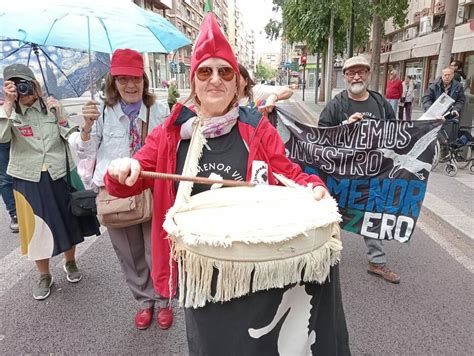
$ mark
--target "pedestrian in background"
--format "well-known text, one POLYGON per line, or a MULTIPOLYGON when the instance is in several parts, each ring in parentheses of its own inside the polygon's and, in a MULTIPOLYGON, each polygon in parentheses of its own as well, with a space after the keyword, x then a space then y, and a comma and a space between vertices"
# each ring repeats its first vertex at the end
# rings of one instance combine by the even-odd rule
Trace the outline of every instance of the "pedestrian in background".
POLYGON ((454 101, 451 112, 454 117, 459 117, 466 100, 463 87, 459 81, 454 80, 455 71, 451 68, 446 68, 442 70, 442 76, 434 81, 428 88, 422 98, 422 103, 424 111, 427 111, 432 104, 444 93, 450 96, 454 101))
POLYGON ((399 120, 403 120, 404 114, 405 111, 405 121, 411 121, 412 104, 414 97, 414 86, 410 76, 408 74, 403 82, 403 94, 400 100, 399 106, 399 110, 398 114, 399 116, 399 120))
POLYGON ((385 97, 391 106, 394 113, 398 112, 398 107, 399 101, 403 94, 403 87, 402 82, 399 78, 398 73, 395 69, 390 72, 390 77, 386 85, 386 93, 385 97))
MULTIPOLYGON (((82 109, 84 120, 80 133, 73 133, 68 140, 80 159, 95 160, 95 168, 91 174, 94 187, 100 189, 104 187, 104 176, 111 161, 118 157, 130 157, 141 148, 142 130, 151 130, 165 120, 169 113, 168 106, 157 101, 149 89, 149 80, 144 71, 144 64, 142 54, 129 49, 118 49, 112 54, 110 71, 105 86, 105 102, 100 104, 94 101, 87 102, 82 109)), ((151 268, 151 221, 122 228, 108 228, 109 235, 129 288, 139 305, 134 321, 137 329, 146 329, 151 325, 155 304, 159 306, 157 316, 158 324, 163 330, 170 327, 172 320, 171 310, 167 308, 167 300, 161 298, 155 292, 150 274, 151 268)))
POLYGON ((256 84, 252 79, 248 71, 243 65, 239 64, 240 77, 239 82, 239 105, 253 107, 257 108, 261 113, 268 113, 272 112, 277 102, 281 100, 289 99, 293 95, 293 91, 289 87, 260 84, 256 84))
POLYGON ((5 205, 7 211, 10 217, 10 222, 9 226, 10 230, 14 233, 18 233, 19 229, 16 212, 16 208, 15 203, 13 192, 13 178, 7 173, 7 169, 9 161, 10 153, 10 142, 0 143, 0 189, 1 195, 5 205))
POLYGON ((176 104, 177 100, 180 96, 180 94, 177 88, 177 83, 176 78, 172 78, 169 83, 168 90, 168 99, 167 99, 169 107, 170 112, 171 112, 174 105, 176 104))
MULTIPOLYGON (((383 98, 381 94, 375 91, 368 90, 368 86, 370 81, 371 67, 369 62, 364 56, 356 56, 347 59, 342 68, 346 89, 340 93, 328 103, 321 113, 318 125, 322 127, 329 127, 348 124, 362 120, 366 117, 373 119, 396 119, 395 114, 389 102, 383 98)), ((366 272, 380 277, 389 282, 397 284, 400 282, 400 277, 394 272, 387 267, 387 262, 382 240, 370 238, 364 236, 364 240, 367 247, 368 267, 366 272)))
MULTIPOLYGON (((68 282, 77 283, 83 278, 76 264, 75 257, 75 246, 84 240, 78 219, 72 215, 69 206, 70 196, 67 178, 66 151, 70 151, 65 141, 73 131, 78 131, 78 127, 69 117, 58 101, 50 97, 45 103, 40 85, 29 68, 21 64, 14 64, 4 68, 4 103, 0 111, 0 141, 11 141, 11 154, 7 172, 13 177, 13 186, 20 232, 21 253, 27 255, 29 260, 34 260, 40 275, 39 280, 32 294, 36 300, 43 300, 50 295, 53 278, 50 273, 49 262, 52 257, 64 252, 65 260, 64 268, 68 282)), ((75 166, 71 158, 68 165, 75 166)))
POLYGON ((453 79, 463 84, 463 82, 466 78, 466 74, 463 71, 462 67, 463 65, 461 61, 457 60, 453 60, 450 65, 450 68, 454 70, 454 75, 453 79))

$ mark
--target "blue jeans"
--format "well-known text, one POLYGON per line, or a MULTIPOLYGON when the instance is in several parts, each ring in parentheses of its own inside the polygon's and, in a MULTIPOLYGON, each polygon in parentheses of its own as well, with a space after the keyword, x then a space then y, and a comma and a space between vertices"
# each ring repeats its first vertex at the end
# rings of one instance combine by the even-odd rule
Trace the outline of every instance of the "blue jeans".
POLYGON ((9 161, 10 143, 0 143, 0 192, 5 205, 8 212, 11 217, 16 216, 16 211, 15 202, 13 194, 13 178, 6 173, 9 161))
POLYGON ((395 114, 396 117, 398 112, 398 107, 399 99, 387 99, 387 100, 392 108, 395 114))
POLYGON ((382 265, 386 264, 386 260, 385 253, 383 250, 383 244, 382 240, 369 238, 364 236, 364 240, 366 244, 367 248, 367 255, 369 262, 375 264, 382 265))

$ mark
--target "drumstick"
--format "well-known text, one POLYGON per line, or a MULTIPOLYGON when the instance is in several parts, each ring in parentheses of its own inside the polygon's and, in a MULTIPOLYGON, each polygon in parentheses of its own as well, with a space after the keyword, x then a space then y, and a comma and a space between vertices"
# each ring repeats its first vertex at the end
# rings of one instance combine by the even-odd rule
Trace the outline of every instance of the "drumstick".
POLYGON ((252 187, 256 185, 253 183, 242 181, 226 180, 212 179, 203 177, 181 176, 183 175, 165 173, 146 171, 142 171, 140 175, 144 178, 158 179, 180 181, 189 181, 200 184, 212 185, 213 184, 220 184, 224 186, 234 187, 241 186, 247 186, 252 187))

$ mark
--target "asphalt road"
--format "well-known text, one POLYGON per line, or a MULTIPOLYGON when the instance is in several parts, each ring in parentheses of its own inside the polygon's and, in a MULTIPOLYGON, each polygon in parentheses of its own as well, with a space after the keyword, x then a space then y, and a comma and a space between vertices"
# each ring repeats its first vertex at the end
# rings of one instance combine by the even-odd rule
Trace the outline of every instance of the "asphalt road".
MULTIPOLYGON (((392 285, 366 273, 365 247, 359 236, 343 233, 344 248, 341 266, 342 290, 352 353, 358 355, 471 355, 474 348, 473 334, 474 306, 473 245, 454 238, 429 216, 423 215, 410 244, 385 243, 390 266, 403 277, 400 285, 392 285), (444 241, 443 247, 427 235, 444 241)), ((53 258, 52 269, 55 280, 52 295, 41 303, 32 299, 31 290, 37 278, 33 263, 20 256, 17 247, 17 236, 8 231, 8 217, 2 210, 0 227, 1 239, 0 273, 1 277, 0 312, 0 355, 60 353, 58 354, 140 354, 185 355, 187 351, 183 313, 178 308, 174 325, 169 331, 162 331, 155 324, 147 331, 137 331, 133 325, 135 303, 125 284, 114 252, 107 235, 89 239, 79 247, 79 265, 84 274, 84 279, 76 285, 68 283, 61 268, 62 262, 60 257, 53 258)))

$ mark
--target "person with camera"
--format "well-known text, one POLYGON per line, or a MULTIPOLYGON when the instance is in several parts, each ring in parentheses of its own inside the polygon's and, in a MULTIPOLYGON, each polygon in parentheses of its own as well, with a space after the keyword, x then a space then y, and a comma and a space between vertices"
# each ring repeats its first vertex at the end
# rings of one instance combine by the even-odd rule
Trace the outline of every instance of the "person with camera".
MULTIPOLYGON (((131 49, 118 49, 112 54, 110 72, 107 76, 104 90, 105 98, 104 102, 89 101, 83 107, 84 122, 80 133, 73 133, 69 140, 72 149, 76 151, 80 159, 95 160, 95 169, 91 173, 93 186, 99 190, 99 201, 104 191, 104 177, 111 160, 120 157, 130 157, 141 148, 145 136, 156 126, 163 122, 170 112, 168 106, 156 100, 149 88, 150 82, 144 70, 144 62, 141 54, 131 49)), ((155 305, 157 309, 157 324, 162 329, 169 329, 173 320, 173 315, 166 298, 160 297, 155 291, 150 274, 151 268, 151 221, 137 223, 124 227, 112 227, 103 222, 108 228, 109 235, 126 280, 127 284, 139 306, 134 319, 135 327, 141 330, 149 328, 152 322, 155 305)))
MULTIPOLYGON (((7 172, 13 177, 13 185, 20 231, 21 252, 35 262, 40 275, 39 280, 33 292, 33 297, 37 300, 44 300, 50 295, 53 278, 50 273, 49 262, 51 257, 64 253, 65 261, 63 268, 70 283, 78 283, 83 277, 76 264, 75 257, 75 246, 84 240, 78 220, 69 210, 70 193, 66 178, 67 172, 66 153, 69 149, 64 140, 74 131, 78 131, 78 127, 69 117, 58 101, 51 97, 45 99, 40 86, 33 73, 26 65, 14 64, 4 68, 4 103, 0 110, 0 142, 11 142, 11 154, 7 172)), ((69 165, 74 166, 71 159, 69 165)))

